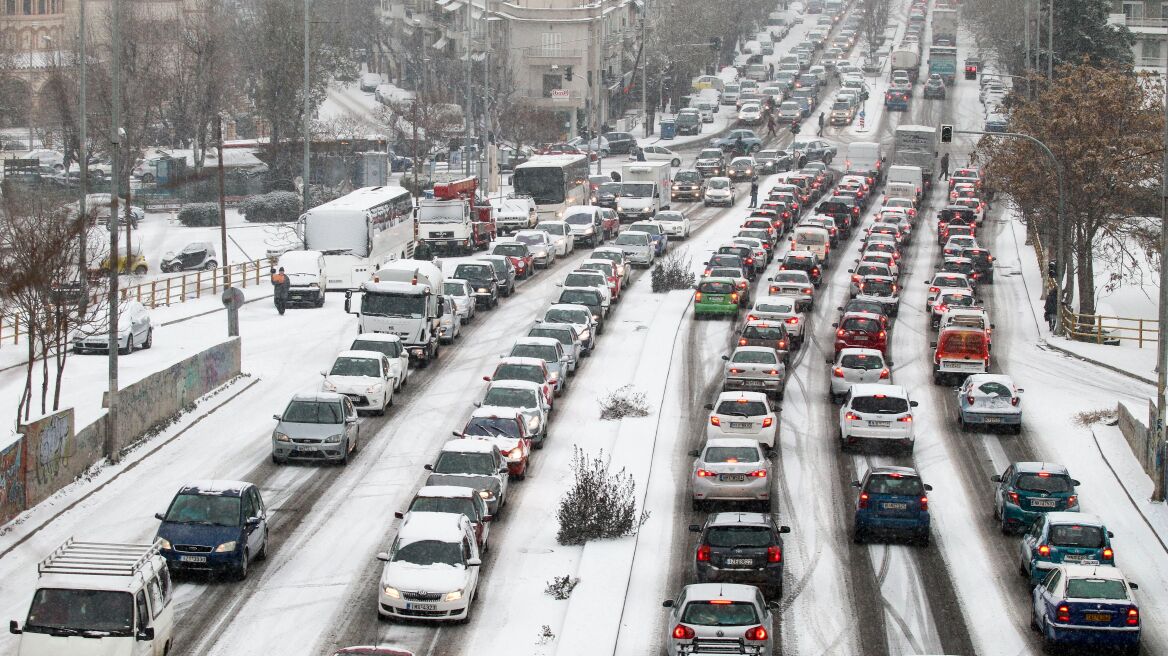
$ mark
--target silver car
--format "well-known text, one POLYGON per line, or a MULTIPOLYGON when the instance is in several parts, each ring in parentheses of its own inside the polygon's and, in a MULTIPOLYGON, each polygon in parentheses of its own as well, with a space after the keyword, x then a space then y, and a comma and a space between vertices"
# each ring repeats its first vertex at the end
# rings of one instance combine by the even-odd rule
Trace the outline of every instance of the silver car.
POLYGON ((435 464, 427 464, 423 467, 431 473, 424 484, 428 486, 445 485, 469 487, 479 490, 492 517, 498 515, 500 508, 506 503, 509 477, 509 466, 496 445, 488 440, 472 439, 452 439, 444 443, 435 464))
POLYGON ((567 323, 557 323, 541 322, 532 327, 529 331, 527 337, 549 337, 559 340, 565 352, 569 357, 568 368, 569 376, 575 375, 580 359, 585 355, 584 344, 574 325, 567 323))
POLYGON ((347 463, 351 454, 357 452, 359 440, 359 423, 356 409, 348 398, 338 393, 321 392, 295 394, 282 414, 272 416, 278 423, 272 434, 272 461, 276 464, 282 464, 290 460, 323 461, 347 463))
POLYGON ((832 403, 841 403, 853 385, 865 383, 876 384, 891 384, 891 363, 886 360, 881 352, 875 349, 849 347, 840 350, 833 361, 830 357, 826 361, 830 368, 830 395, 832 403))
POLYGON ((695 511, 701 510, 710 501, 756 501, 765 513, 771 511, 770 484, 771 464, 757 440, 740 438, 716 438, 707 441, 703 449, 689 452, 695 459, 691 472, 692 504, 695 511))
POLYGON ((440 296, 440 303, 441 313, 439 327, 439 335, 440 341, 444 344, 451 344, 459 337, 462 323, 457 311, 455 297, 447 295, 440 296))
POLYGON ((814 286, 806 271, 798 270, 781 270, 776 272, 774 276, 769 279, 769 295, 776 296, 787 296, 796 299, 796 309, 801 312, 807 312, 812 310, 814 306, 814 286))
POLYGON ((520 230, 514 237, 515 241, 525 244, 531 250, 536 267, 547 269, 555 262, 557 253, 550 234, 542 230, 520 230))
POLYGON ((595 324, 591 310, 585 306, 574 304, 554 304, 548 308, 542 319, 538 320, 539 323, 564 323, 572 325, 581 341, 583 355, 590 355, 595 344, 595 324))
POLYGON ((775 349, 762 346, 738 346, 731 355, 722 357, 725 361, 722 390, 743 390, 762 391, 777 399, 782 399, 785 385, 786 369, 782 357, 775 349))
POLYGON ((507 357, 528 357, 544 360, 556 387, 555 392, 558 396, 568 389, 568 366, 569 358, 558 339, 547 337, 523 337, 516 341, 507 357))
POLYGON ((669 654, 698 654, 702 653, 745 654, 760 656, 773 656, 772 630, 773 618, 760 589, 752 585, 725 583, 704 583, 686 585, 676 599, 666 600, 663 605, 671 609, 667 626, 669 630, 669 654))
POLYGON ((463 279, 447 278, 443 284, 443 294, 453 300, 454 310, 462 324, 467 324, 474 319, 476 312, 476 306, 474 292, 469 282, 463 279))
POLYGON ((646 268, 651 266, 655 257, 655 253, 651 235, 645 232, 628 230, 619 235, 614 242, 614 245, 620 248, 633 264, 637 264, 646 268))
POLYGON ((551 410, 543 396, 540 385, 526 381, 509 380, 491 382, 481 403, 475 403, 479 407, 500 407, 516 409, 522 415, 527 424, 528 434, 532 436, 535 448, 542 448, 547 436, 549 414, 551 410))

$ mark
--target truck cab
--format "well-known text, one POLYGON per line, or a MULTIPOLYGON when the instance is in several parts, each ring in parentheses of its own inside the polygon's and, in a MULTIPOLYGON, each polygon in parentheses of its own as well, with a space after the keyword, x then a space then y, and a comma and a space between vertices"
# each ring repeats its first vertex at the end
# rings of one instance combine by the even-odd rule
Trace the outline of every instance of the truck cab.
POLYGON ((358 316, 358 328, 360 333, 388 333, 398 335, 413 361, 424 367, 438 357, 441 313, 439 298, 442 293, 444 277, 442 271, 435 265, 427 262, 410 260, 397 260, 389 263, 375 274, 372 281, 362 284, 360 291, 360 305, 355 311, 352 307, 352 290, 346 292, 345 311, 358 316))
POLYGON ((671 170, 669 162, 634 162, 623 165, 622 184, 617 204, 617 211, 622 221, 633 221, 654 216, 659 211, 670 207, 671 170))
POLYGON ((493 216, 494 208, 490 205, 476 205, 477 178, 467 178, 447 183, 436 183, 433 189, 434 197, 419 199, 418 207, 419 238, 437 252, 468 254, 476 250, 485 249, 496 235, 496 228, 493 216))

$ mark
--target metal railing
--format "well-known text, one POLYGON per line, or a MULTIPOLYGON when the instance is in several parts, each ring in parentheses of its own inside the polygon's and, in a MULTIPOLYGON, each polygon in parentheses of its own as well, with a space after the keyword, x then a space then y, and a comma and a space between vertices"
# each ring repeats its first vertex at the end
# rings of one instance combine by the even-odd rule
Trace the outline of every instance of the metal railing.
POLYGON ((1158 319, 1144 319, 1091 314, 1081 314, 1074 312, 1067 306, 1060 307, 1062 322, 1068 336, 1077 341, 1091 342, 1099 344, 1118 344, 1123 340, 1136 342, 1139 348, 1143 348, 1146 343, 1154 348, 1157 344, 1158 334, 1158 319))
MULTIPOLYGON (((187 272, 134 285, 124 286, 119 291, 121 300, 135 300, 152 309, 174 305, 221 292, 226 284, 245 288, 261 284, 271 267, 271 260, 265 258, 217 268, 187 272)), ((19 315, 0 315, 0 344, 9 339, 12 343, 18 343, 24 331, 23 322, 19 315)), ((91 294, 90 303, 95 305, 104 301, 106 295, 99 290, 91 294)))

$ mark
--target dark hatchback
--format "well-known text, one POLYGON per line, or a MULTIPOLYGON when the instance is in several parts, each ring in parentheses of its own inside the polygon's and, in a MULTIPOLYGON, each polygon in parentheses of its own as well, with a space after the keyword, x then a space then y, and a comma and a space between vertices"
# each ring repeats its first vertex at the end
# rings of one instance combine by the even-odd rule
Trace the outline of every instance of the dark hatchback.
POLYGON ((154 515, 162 522, 155 537, 162 542, 160 552, 172 571, 228 572, 240 579, 246 578, 251 560, 265 558, 268 534, 266 510, 257 487, 247 482, 210 480, 191 483, 180 488, 165 512, 154 515))
POLYGON ((695 524, 689 527, 691 531, 699 534, 695 555, 695 573, 699 582, 727 582, 752 584, 760 588, 770 599, 778 599, 782 597, 784 560, 782 535, 791 532, 789 527, 776 525, 770 514, 742 512, 725 512, 710 515, 704 526, 695 524))

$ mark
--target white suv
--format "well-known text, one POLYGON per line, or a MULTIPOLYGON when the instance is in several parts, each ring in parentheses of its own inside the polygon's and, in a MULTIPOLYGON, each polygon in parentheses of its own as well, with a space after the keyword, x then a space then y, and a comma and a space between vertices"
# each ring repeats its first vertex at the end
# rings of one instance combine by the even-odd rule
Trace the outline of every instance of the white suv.
POLYGON ((378 553, 377 558, 385 563, 378 587, 378 617, 441 621, 466 620, 477 589, 481 559, 474 531, 468 518, 462 514, 427 512, 409 512, 403 519, 397 535, 389 551, 378 553))
POLYGON ((899 385, 855 384, 847 393, 839 412, 839 439, 841 450, 847 451, 862 439, 893 443, 900 446, 906 453, 911 453, 915 442, 913 409, 918 403, 910 400, 904 387, 899 385))
POLYGON ((357 410, 371 410, 380 415, 384 414, 387 407, 393 404, 392 396, 396 380, 392 378, 391 366, 385 355, 377 351, 348 350, 339 352, 329 372, 323 372, 322 391, 339 393, 350 398, 357 410))
POLYGON ((707 429, 707 439, 727 437, 753 438, 769 449, 774 449, 778 435, 778 417, 764 392, 722 392, 715 403, 706 406, 710 413, 707 429))

